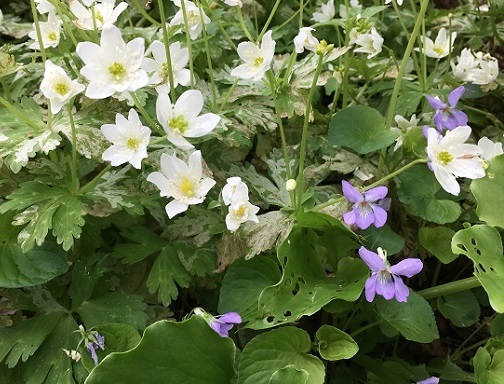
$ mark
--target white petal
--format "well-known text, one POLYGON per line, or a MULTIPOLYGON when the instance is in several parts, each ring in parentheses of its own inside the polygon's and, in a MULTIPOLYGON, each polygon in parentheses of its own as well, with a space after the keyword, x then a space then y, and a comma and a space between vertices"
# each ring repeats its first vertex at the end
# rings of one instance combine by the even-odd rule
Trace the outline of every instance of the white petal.
POLYGON ((173 200, 165 206, 165 209, 167 214, 170 219, 172 218, 178 214, 184 212, 188 209, 188 204, 183 203, 176 200, 173 200))

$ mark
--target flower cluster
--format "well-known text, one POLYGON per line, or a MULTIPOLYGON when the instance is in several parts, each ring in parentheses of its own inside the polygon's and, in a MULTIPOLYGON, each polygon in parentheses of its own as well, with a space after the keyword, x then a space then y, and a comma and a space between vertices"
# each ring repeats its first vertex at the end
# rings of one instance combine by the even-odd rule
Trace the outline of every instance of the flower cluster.
POLYGON ((226 225, 228 230, 232 231, 236 231, 240 225, 247 221, 252 221, 258 223, 259 221, 256 215, 260 208, 249 203, 248 189, 247 185, 241 181, 241 177, 232 177, 227 179, 227 184, 223 187, 222 196, 224 203, 230 209, 226 217, 226 225))
POLYGON ((468 48, 464 48, 461 53, 456 59, 456 63, 452 60, 451 65, 454 77, 466 82, 468 82, 480 85, 491 85, 493 89, 493 84, 497 78, 499 73, 499 68, 498 61, 488 53, 478 52, 474 53, 468 48))
MULTIPOLYGON (((96 352, 98 349, 105 350, 105 337, 98 333, 98 331, 92 330, 87 332, 82 325, 79 325, 79 330, 75 332, 80 333, 82 338, 79 345, 83 342, 86 349, 90 355, 95 365, 99 364, 98 363, 98 357, 96 352)), ((67 355, 75 361, 79 361, 81 357, 77 351, 73 350, 70 351, 64 350, 67 355)))

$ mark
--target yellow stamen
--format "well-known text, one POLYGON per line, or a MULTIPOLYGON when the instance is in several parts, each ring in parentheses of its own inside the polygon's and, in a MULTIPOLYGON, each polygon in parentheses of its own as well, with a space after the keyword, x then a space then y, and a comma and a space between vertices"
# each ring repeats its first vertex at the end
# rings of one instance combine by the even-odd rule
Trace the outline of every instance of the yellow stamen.
POLYGON ((168 125, 172 131, 179 132, 183 135, 187 129, 189 124, 188 124, 187 120, 185 120, 184 116, 179 115, 179 116, 174 117, 170 120, 168 121, 168 125))
POLYGON ((259 57, 255 58, 253 63, 254 67, 258 67, 263 63, 264 59, 263 57, 259 57))
POLYGON ((122 64, 117 62, 114 62, 113 64, 108 67, 109 72, 113 75, 116 80, 120 80, 125 76, 126 72, 126 70, 122 64))
POLYGON ((193 197, 195 194, 195 186, 193 181, 183 176, 180 185, 180 189, 182 193, 183 194, 188 197, 193 197))
POLYGON ((437 158, 438 162, 443 165, 446 165, 451 162, 454 158, 454 156, 448 152, 446 151, 442 151, 438 154, 437 158))
POLYGON ((52 41, 56 41, 57 39, 57 34, 54 32, 50 32, 48 35, 48 39, 52 41))
POLYGON ((66 95, 69 91, 68 87, 66 84, 62 83, 57 83, 54 87, 55 92, 62 96, 66 95))
POLYGON ((126 146, 131 149, 134 150, 138 149, 139 144, 139 140, 135 138, 129 138, 127 141, 126 146))

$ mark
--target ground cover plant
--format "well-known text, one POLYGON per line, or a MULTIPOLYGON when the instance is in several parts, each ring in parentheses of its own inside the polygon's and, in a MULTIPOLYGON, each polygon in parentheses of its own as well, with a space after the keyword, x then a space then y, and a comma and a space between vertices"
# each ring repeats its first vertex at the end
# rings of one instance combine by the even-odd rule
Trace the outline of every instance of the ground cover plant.
POLYGON ((0 28, 0 382, 40 384, 183 383, 234 384, 461 383, 501 384, 504 380, 504 261, 501 231, 504 225, 503 93, 499 68, 504 34, 504 1, 352 0, 127 0, 33 0, 1 4, 0 28))

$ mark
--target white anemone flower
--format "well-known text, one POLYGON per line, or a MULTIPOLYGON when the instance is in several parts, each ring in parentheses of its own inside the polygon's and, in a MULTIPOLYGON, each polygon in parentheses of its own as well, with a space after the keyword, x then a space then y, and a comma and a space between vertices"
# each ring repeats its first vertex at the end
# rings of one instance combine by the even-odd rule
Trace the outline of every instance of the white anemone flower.
POLYGON ((150 139, 151 130, 147 127, 142 125, 137 112, 133 109, 130 109, 127 119, 119 113, 116 114, 116 124, 105 124, 101 126, 101 132, 112 144, 102 155, 102 159, 110 162, 112 166, 118 166, 128 162, 136 169, 141 169, 141 160, 148 156, 147 149, 150 139))
POLYGON ((389 128, 394 132, 398 133, 399 136, 395 139, 396 143, 393 149, 393 152, 397 151, 403 144, 405 136, 410 130, 418 125, 419 119, 417 119, 416 114, 413 114, 409 121, 400 115, 396 115, 394 118, 398 126, 389 128))
POLYGON ((41 14, 49 13, 50 12, 54 12, 55 14, 56 10, 55 7, 47 0, 35 0, 35 2, 37 5, 37 11, 41 14))
POLYGON ((156 106, 157 119, 167 134, 167 138, 171 143, 180 148, 186 150, 195 148, 194 146, 185 139, 185 137, 194 138, 201 137, 210 133, 216 127, 220 120, 220 116, 212 113, 208 113, 198 116, 203 108, 204 100, 202 93, 197 90, 187 90, 178 98, 174 105, 167 94, 160 94, 157 99, 156 106))
POLYGON ((239 6, 241 8, 243 5, 242 0, 223 0, 226 5, 231 6, 239 6))
POLYGON ((247 221, 252 221, 259 224, 259 221, 256 214, 258 213, 260 207, 253 205, 249 202, 247 196, 247 200, 245 200, 234 202, 229 206, 229 212, 226 216, 225 220, 227 229, 231 231, 236 231, 240 225, 247 221))
POLYGON ((428 37, 423 36, 421 39, 423 47, 423 53, 428 57, 439 59, 448 56, 448 55, 452 49, 457 33, 452 31, 450 38, 445 28, 441 28, 439 31, 435 41, 434 41, 428 37))
POLYGON ((496 59, 489 54, 482 54, 479 63, 479 68, 472 69, 467 75, 467 80, 475 84, 481 85, 485 85, 493 83, 497 78, 499 74, 499 67, 497 59, 496 59))
POLYGON ((116 27, 111 25, 104 28, 101 34, 100 45, 90 42, 79 42, 76 49, 78 55, 84 61, 85 65, 80 72, 84 77, 90 81, 86 91, 86 96, 92 99, 102 99, 110 96, 115 92, 134 91, 148 84, 148 77, 146 72, 140 68, 144 55, 144 39, 140 37, 134 39, 126 44, 123 39, 120 30, 116 27))
POLYGON ((295 51, 298 53, 303 53, 305 48, 310 51, 315 52, 316 50, 317 44, 319 44, 319 40, 312 35, 312 31, 315 31, 315 29, 310 27, 301 27, 298 34, 294 39, 295 51))
POLYGON ((429 166, 444 190, 456 196, 460 193, 460 187, 456 179, 458 177, 464 177, 472 179, 480 178, 485 176, 485 171, 483 166, 483 162, 479 156, 483 153, 482 149, 477 145, 465 143, 471 134, 471 128, 468 126, 460 126, 447 132, 443 138, 435 128, 428 128, 427 133, 428 144, 426 149, 429 161, 429 166))
POLYGON ((460 55, 456 58, 457 64, 455 64, 453 60, 450 64, 454 76, 459 79, 463 81, 467 81, 473 70, 479 66, 480 59, 475 56, 469 48, 463 48, 460 55))
POLYGON ((375 56, 382 51, 382 47, 384 40, 378 33, 374 27, 373 27, 369 33, 365 33, 359 34, 355 40, 355 44, 361 46, 353 51, 355 52, 368 53, 367 59, 369 59, 375 56))
POLYGON ((335 14, 334 0, 329 0, 326 4, 322 4, 321 7, 321 12, 314 12, 312 18, 312 20, 318 23, 325 23, 330 21, 334 18, 335 14))
POLYGON ((174 200, 167 204, 165 209, 169 218, 173 218, 174 216, 187 210, 190 205, 199 204, 203 202, 209 190, 215 185, 215 181, 209 177, 205 178, 202 177, 202 157, 200 151, 195 151, 190 155, 187 163, 173 155, 162 154, 160 164, 161 168, 161 172, 154 172, 148 175, 147 180, 156 185, 160 190, 160 196, 173 197, 174 200))
POLYGON ((490 161, 491 159, 504 153, 502 143, 500 142, 495 143, 486 137, 482 137, 478 142, 478 146, 482 149, 482 152, 481 157, 486 161, 490 161))
POLYGON ((84 90, 85 86, 76 80, 72 80, 66 73, 64 69, 54 64, 48 59, 45 63, 45 68, 44 77, 41 83, 40 87, 42 94, 50 100, 51 112, 54 114, 58 113, 65 104, 73 97, 84 90))
MULTIPOLYGON (((143 58, 142 67, 146 72, 150 74, 149 84, 156 85, 155 90, 160 94, 170 92, 169 72, 169 68, 167 64, 167 58, 165 45, 161 41, 155 40, 150 44, 148 51, 152 52, 154 59, 148 58, 143 58)), ((178 85, 188 86, 190 84, 191 76, 190 70, 186 68, 189 60, 189 52, 188 48, 181 48, 180 42, 175 42, 169 46, 171 62, 171 68, 173 76, 174 88, 178 85)))
POLYGON ((70 0, 70 9, 77 19, 74 23, 78 28, 86 30, 94 30, 96 24, 96 29, 101 30, 106 26, 113 25, 117 20, 120 14, 127 8, 128 4, 125 2, 121 2, 114 8, 115 0, 103 0, 99 3, 96 3, 93 7, 89 8, 85 7, 77 0, 70 0))
POLYGON ((231 205, 233 201, 237 201, 248 200, 248 188, 246 184, 242 181, 240 177, 231 177, 227 179, 227 184, 223 187, 222 191, 222 195, 223 201, 226 206, 231 205))
POLYGON ((253 79, 254 81, 258 81, 262 79, 269 68, 273 59, 276 43, 272 38, 272 30, 265 33, 259 46, 251 42, 241 42, 238 46, 237 50, 240 57, 244 62, 244 63, 233 69, 230 74, 233 76, 244 79, 253 79))
MULTIPOLYGON (((403 0, 396 0, 396 2, 400 7, 403 3, 403 0)), ((385 0, 385 4, 389 4, 393 1, 391 0, 385 0)))
MULTIPOLYGON (((196 40, 201 33, 205 25, 209 24, 211 21, 205 13, 201 14, 199 7, 192 2, 187 0, 184 0, 187 22, 189 29, 188 33, 189 33, 191 40, 196 40)), ((170 24, 171 27, 181 25, 184 30, 185 27, 184 16, 182 8, 180 8, 171 21, 170 24)), ((181 0, 172 0, 179 7, 181 7, 181 0)))
MULTIPOLYGON (((54 47, 58 46, 60 40, 61 28, 62 22, 54 12, 49 12, 47 22, 39 22, 40 32, 41 32, 42 44, 44 48, 54 47)), ((35 40, 30 46, 31 49, 35 49, 40 50, 40 44, 38 40, 37 30, 36 32, 35 24, 33 24, 33 30, 27 35, 31 38, 35 40)))

